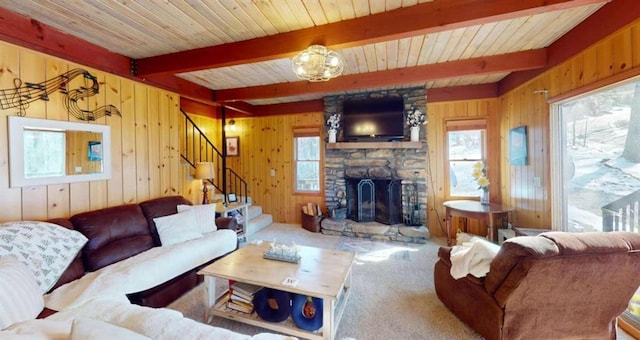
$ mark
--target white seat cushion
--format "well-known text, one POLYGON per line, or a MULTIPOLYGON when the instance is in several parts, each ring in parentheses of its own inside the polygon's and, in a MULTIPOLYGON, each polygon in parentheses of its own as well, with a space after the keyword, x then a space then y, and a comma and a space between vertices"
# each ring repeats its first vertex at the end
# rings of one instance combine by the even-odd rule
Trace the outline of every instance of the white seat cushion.
POLYGON ((34 275, 28 267, 11 255, 0 256, 0 329, 3 329, 17 322, 33 319, 37 317, 44 307, 44 302, 42 293, 34 275))

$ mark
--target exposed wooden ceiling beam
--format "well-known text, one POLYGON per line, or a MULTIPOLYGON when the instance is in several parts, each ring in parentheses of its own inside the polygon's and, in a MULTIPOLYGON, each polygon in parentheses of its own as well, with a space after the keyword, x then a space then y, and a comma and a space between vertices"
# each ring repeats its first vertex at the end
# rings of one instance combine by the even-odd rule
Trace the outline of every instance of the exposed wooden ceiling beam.
POLYGON ((207 104, 216 104, 212 99, 212 90, 172 75, 167 75, 145 78, 139 78, 131 75, 131 67, 130 58, 110 51, 102 47, 76 37, 63 33, 52 27, 16 13, 0 8, 0 40, 37 51, 106 72, 168 90, 207 104))
MULTIPOLYGON (((517 72, 512 73, 503 79, 498 84, 498 94, 502 95, 533 78, 545 71, 562 63, 602 39, 636 20, 640 15, 640 7, 637 0, 616 0, 608 3, 548 47, 548 63, 544 68, 517 72)), ((632 65, 626 65, 628 68, 632 65)))
POLYGON ((497 83, 489 83, 487 84, 472 85, 440 88, 432 88, 427 90, 427 103, 431 103, 448 101, 467 100, 487 98, 496 98, 498 95, 497 83))
POLYGON ((449 79, 462 76, 488 74, 540 68, 546 66, 546 49, 533 50, 486 57, 482 57, 414 67, 387 70, 368 73, 348 75, 339 77, 326 82, 309 82, 305 81, 221 90, 216 91, 215 100, 222 102, 232 100, 245 100, 295 96, 305 94, 338 92, 386 86, 399 86, 443 79, 449 79))
POLYGON ((181 73, 290 57, 312 44, 318 43, 338 49, 403 38, 476 25, 557 10, 610 1, 606 0, 436 0, 434 1, 381 13, 265 37, 145 58, 138 60, 138 75, 142 77, 150 75, 181 73))

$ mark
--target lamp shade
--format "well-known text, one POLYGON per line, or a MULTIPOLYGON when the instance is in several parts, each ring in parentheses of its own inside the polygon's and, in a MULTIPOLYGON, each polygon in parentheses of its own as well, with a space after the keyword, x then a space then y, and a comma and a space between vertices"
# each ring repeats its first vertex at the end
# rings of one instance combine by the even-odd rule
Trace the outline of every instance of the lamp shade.
POLYGON ((215 178, 215 174, 214 163, 212 162, 197 162, 196 164, 195 177, 197 179, 211 179, 215 178))

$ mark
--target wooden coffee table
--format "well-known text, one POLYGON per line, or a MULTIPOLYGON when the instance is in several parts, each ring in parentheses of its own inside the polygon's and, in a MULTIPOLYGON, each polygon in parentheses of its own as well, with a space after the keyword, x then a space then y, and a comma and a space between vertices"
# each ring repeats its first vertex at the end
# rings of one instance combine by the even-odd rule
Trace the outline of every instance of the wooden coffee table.
POLYGON ((268 242, 264 242, 260 245, 249 244, 200 270, 197 274, 204 275, 205 285, 205 322, 209 323, 213 315, 222 317, 307 339, 334 339, 344 308, 350 294, 351 272, 355 253, 301 246, 299 246, 301 259, 299 264, 264 259, 263 254, 268 248, 268 242), (323 327, 314 333, 298 328, 291 318, 277 323, 264 321, 256 313, 248 314, 226 308, 224 298, 226 290, 216 292, 216 283, 219 279, 224 280, 226 288, 228 280, 233 280, 323 299, 323 327), (288 278, 298 279, 295 287, 282 284, 288 278))

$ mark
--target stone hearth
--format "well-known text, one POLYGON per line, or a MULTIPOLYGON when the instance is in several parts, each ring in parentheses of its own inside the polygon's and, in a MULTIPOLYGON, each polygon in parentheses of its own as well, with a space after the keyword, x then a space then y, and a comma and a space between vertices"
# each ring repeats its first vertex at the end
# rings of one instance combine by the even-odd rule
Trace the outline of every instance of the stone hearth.
POLYGON ((323 234, 340 236, 354 237, 386 241, 397 241, 407 243, 425 243, 430 236, 428 229, 423 226, 407 226, 403 224, 387 225, 376 222, 355 222, 349 219, 337 220, 328 218, 321 221, 321 231, 323 234))

